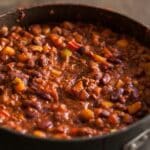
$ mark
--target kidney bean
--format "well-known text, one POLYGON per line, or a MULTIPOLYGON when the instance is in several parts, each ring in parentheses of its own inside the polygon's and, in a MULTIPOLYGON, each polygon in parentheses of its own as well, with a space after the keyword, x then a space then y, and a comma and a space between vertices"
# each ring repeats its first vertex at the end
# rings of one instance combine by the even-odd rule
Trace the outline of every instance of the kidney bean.
POLYGON ((108 119, 109 121, 112 125, 116 125, 120 123, 120 119, 117 114, 111 114, 108 119))
POLYGON ((46 100, 51 101, 53 100, 52 96, 50 94, 43 92, 45 91, 40 91, 36 90, 35 92, 34 90, 34 94, 41 98, 46 100))
POLYGON ((96 134, 96 130, 93 129, 89 127, 82 127, 80 128, 72 128, 71 131, 71 135, 74 136, 85 136, 92 135, 96 134))
POLYGON ((26 107, 24 108, 28 107, 32 107, 38 110, 41 110, 42 108, 41 103, 40 102, 36 100, 37 101, 25 100, 22 102, 23 107, 26 107))
POLYGON ((43 120, 37 123, 37 127, 42 130, 46 130, 48 128, 52 128, 53 127, 53 123, 49 120, 44 120, 43 118, 43 120))
POLYGON ((132 123, 133 121, 133 117, 131 115, 127 114, 126 113, 123 117, 123 121, 128 124, 132 123))
POLYGON ((31 32, 36 35, 37 35, 41 34, 42 30, 40 25, 38 24, 34 25, 33 24, 30 28, 31 32))
POLYGON ((122 88, 117 89, 119 90, 113 91, 113 92, 111 96, 111 100, 114 101, 118 101, 119 100, 121 95, 123 95, 124 91, 124 89, 122 88))
POLYGON ((109 117, 110 116, 110 112, 107 110, 105 109, 104 108, 100 114, 100 116, 105 117, 109 117))
POLYGON ((48 60, 46 56, 45 55, 41 55, 39 59, 38 58, 38 62, 39 66, 42 66, 43 67, 47 65, 48 64, 48 60))
POLYGON ((30 58, 27 63, 27 67, 30 68, 31 68, 35 67, 35 60, 32 58, 30 58))
POLYGON ((95 124, 97 127, 102 129, 104 126, 104 121, 100 118, 99 118, 95 120, 95 124))
POLYGON ((29 107, 26 109, 24 109, 25 114, 27 118, 32 119, 33 118, 37 118, 38 116, 38 111, 36 109, 29 107))
POLYGON ((7 36, 9 31, 8 27, 6 26, 2 26, 0 30, 0 34, 4 36, 7 36))
POLYGON ((132 95, 133 98, 137 99, 139 96, 139 92, 137 88, 133 88, 132 95))
POLYGON ((111 79, 110 75, 107 73, 103 76, 102 80, 104 84, 110 83, 109 82, 111 79))
POLYGON ((0 82, 5 79, 5 75, 1 73, 0 74, 0 82))

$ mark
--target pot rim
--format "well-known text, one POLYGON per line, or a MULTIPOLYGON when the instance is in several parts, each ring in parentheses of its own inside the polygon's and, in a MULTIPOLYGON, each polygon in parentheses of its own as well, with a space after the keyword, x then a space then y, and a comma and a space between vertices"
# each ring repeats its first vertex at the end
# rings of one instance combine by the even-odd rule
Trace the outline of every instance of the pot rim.
MULTIPOLYGON (((148 115, 141 119, 130 125, 129 125, 123 129, 119 130, 118 130, 115 132, 110 133, 105 135, 99 135, 91 137, 81 137, 69 139, 65 140, 65 139, 43 138, 32 136, 34 135, 23 134, 14 130, 2 127, 0 127, 0 133, 2 129, 4 131, 5 131, 18 136, 30 139, 43 141, 50 142, 56 142, 60 143, 64 142, 66 143, 77 142, 81 142, 97 140, 101 140, 105 139, 109 137, 110 138, 117 136, 121 134, 125 134, 127 131, 131 131, 132 130, 138 126, 139 126, 145 123, 150 121, 150 114, 148 114, 148 115)), ((135 20, 134 19, 122 14, 122 13, 116 11, 101 7, 93 6, 86 4, 81 4, 63 3, 53 3, 55 4, 49 3, 51 4, 38 4, 22 8, 17 10, 9 11, 5 13, 0 15, 0 19, 7 16, 7 15, 11 15, 18 14, 18 10, 21 11, 27 11, 34 8, 40 8, 38 9, 45 7, 61 6, 76 7, 83 7, 100 10, 107 12, 111 14, 114 14, 127 19, 139 25, 144 28, 150 33, 150 28, 146 25, 135 20)))

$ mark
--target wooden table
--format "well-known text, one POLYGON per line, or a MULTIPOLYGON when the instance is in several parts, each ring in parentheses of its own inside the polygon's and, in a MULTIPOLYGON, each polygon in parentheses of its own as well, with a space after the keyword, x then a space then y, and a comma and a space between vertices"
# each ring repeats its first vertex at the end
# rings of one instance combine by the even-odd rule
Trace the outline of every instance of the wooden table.
POLYGON ((150 27, 150 0, 48 0, 50 1, 46 0, 0 0, 0 13, 3 13, 8 11, 9 10, 13 10, 16 8, 21 6, 22 7, 30 5, 36 5, 40 3, 44 4, 45 3, 73 3, 77 4, 77 3, 93 5, 94 6, 102 7, 111 9, 126 15, 137 20, 150 27))

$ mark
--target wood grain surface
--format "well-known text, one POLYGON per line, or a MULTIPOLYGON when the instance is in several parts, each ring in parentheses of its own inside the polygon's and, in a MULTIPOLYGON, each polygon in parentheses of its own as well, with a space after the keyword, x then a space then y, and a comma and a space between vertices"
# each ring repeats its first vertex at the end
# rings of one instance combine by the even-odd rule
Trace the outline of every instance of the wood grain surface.
POLYGON ((150 0, 0 0, 0 12, 1 14, 15 9, 18 7, 23 7, 27 6, 40 4, 55 3, 73 3, 78 4, 78 3, 82 4, 86 4, 99 7, 108 8, 115 11, 119 12, 128 16, 150 27, 150 0))

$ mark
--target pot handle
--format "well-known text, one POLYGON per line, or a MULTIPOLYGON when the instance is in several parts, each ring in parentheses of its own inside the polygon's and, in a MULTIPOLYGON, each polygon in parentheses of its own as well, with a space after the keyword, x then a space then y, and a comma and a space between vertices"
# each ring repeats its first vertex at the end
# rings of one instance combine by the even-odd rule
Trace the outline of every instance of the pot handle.
POLYGON ((142 146, 143 146, 145 142, 149 139, 150 139, 150 129, 146 129, 148 130, 145 130, 137 136, 130 141, 124 146, 123 150, 137 150, 142 146))

